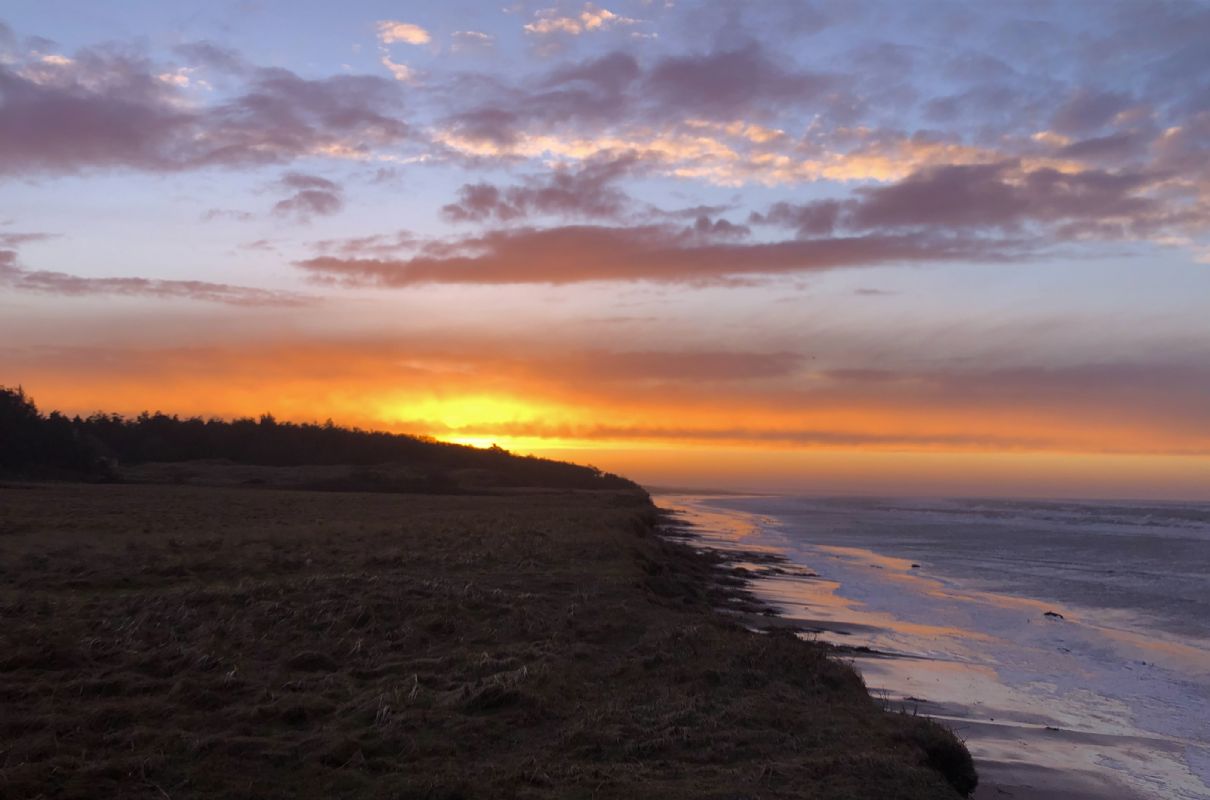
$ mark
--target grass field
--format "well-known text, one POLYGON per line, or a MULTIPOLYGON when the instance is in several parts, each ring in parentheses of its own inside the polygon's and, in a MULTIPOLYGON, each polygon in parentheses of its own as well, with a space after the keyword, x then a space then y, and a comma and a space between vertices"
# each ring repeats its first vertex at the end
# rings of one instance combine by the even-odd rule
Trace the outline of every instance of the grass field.
POLYGON ((580 492, 479 496, 432 496, 137 485, 9 484, 0 495, 0 798, 72 797, 223 798, 945 798, 969 780, 966 752, 950 734, 921 718, 884 712, 868 695, 855 672, 790 634, 750 634, 711 609, 727 590, 717 580, 725 570, 710 558, 653 534, 653 510, 642 495, 580 492))

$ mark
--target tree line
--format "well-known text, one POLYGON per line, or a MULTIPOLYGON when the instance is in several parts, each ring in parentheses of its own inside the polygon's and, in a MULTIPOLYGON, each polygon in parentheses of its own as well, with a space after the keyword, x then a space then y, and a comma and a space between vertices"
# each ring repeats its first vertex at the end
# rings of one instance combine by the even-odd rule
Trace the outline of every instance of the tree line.
POLYGON ((135 417, 99 412, 87 417, 69 417, 55 410, 44 416, 23 389, 0 387, 0 473, 12 476, 115 478, 119 465, 218 459, 241 464, 274 466, 407 464, 438 478, 457 470, 482 470, 491 472, 497 485, 563 488, 638 488, 631 481, 595 468, 530 456, 515 455, 497 447, 482 449, 436 441, 431 438, 337 426, 330 421, 322 424, 281 422, 268 413, 258 418, 208 419, 145 412, 135 417))

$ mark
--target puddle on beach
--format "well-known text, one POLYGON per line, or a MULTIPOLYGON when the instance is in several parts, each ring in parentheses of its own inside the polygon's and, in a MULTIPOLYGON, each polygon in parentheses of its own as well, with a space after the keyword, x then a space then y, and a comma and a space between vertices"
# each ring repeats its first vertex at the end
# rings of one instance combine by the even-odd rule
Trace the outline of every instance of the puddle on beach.
POLYGON ((1142 800, 1207 800, 1210 796, 1210 655, 1210 642, 1166 636, 1141 624, 1132 629, 1124 612, 1089 609, 979 589, 954 577, 931 574, 928 565, 863 548, 813 543, 805 533, 775 516, 711 505, 709 497, 656 497, 659 506, 675 511, 705 546, 734 553, 743 565, 745 552, 782 555, 796 566, 777 570, 758 560, 745 564, 754 573, 753 592, 806 629, 802 635, 843 647, 874 694, 890 706, 944 720, 967 742, 982 777, 976 798, 1138 798, 1142 800))

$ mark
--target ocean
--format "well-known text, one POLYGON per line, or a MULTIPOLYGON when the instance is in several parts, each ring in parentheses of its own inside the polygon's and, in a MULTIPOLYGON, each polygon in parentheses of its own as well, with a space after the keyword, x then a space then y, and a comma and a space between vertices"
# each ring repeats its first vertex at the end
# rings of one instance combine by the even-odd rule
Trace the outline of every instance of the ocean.
POLYGON ((668 496, 655 499, 694 525, 704 544, 717 548, 781 553, 801 570, 757 570, 754 591, 812 632, 805 634, 843 647, 874 693, 893 708, 943 719, 965 737, 985 781, 977 796, 1142 798, 1160 800, 1210 799, 1210 503, 954 500, 724 496, 712 497, 668 496))

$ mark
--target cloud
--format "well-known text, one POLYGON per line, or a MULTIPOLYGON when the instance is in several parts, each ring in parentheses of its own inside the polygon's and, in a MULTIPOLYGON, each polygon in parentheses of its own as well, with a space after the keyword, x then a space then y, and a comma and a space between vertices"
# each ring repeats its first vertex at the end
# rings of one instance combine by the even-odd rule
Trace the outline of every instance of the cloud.
POLYGON ((240 222, 244 222, 254 220, 256 215, 248 211, 233 209, 211 208, 201 214, 200 219, 205 222, 224 219, 240 222))
POLYGON ((1120 112, 1129 106, 1131 99, 1126 95, 1119 92, 1099 91, 1082 87, 1075 90, 1067 100, 1055 110, 1051 123, 1052 129, 1065 134, 1078 134, 1098 130, 1108 123, 1120 112))
POLYGON ((269 403, 284 418, 305 420, 330 415, 347 423, 438 435, 520 436, 552 440, 741 444, 765 449, 770 445, 799 448, 849 446, 859 449, 1034 452, 1210 454, 1210 411, 1204 401, 1210 382, 1204 351, 1165 361, 1070 362, 1057 368, 961 366, 819 369, 799 353, 772 350, 588 348, 550 336, 530 341, 506 341, 499 334, 434 336, 430 333, 386 339, 305 339, 289 343, 241 342, 228 345, 72 347, 0 346, 0 362, 11 371, 18 366, 28 386, 53 384, 90 409, 99 393, 114 398, 115 386, 126 387, 129 402, 170 408, 181 413, 247 413, 248 402, 269 403), (458 397, 484 396, 518 401, 504 413, 455 411, 458 397), (387 404, 385 414, 366 398, 387 404))
POLYGON ((253 69, 252 65, 239 53, 231 49, 206 41, 197 41, 178 45, 173 49, 175 53, 183 58, 191 64, 219 72, 236 75, 243 74, 253 69))
POLYGON ((454 48, 457 50, 476 48, 491 47, 494 43, 494 37, 489 34, 483 32, 470 30, 456 31, 451 35, 454 42, 454 48))
POLYGON ((416 73, 412 68, 405 64, 399 63, 392 60, 389 55, 384 53, 381 57, 380 61, 391 73, 395 80, 405 83, 413 83, 416 79, 416 73))
POLYGON ((415 234, 407 230, 400 230, 392 234, 380 234, 365 236, 321 240, 314 243, 314 249, 321 254, 354 257, 371 255, 377 257, 394 256, 403 251, 415 249, 420 243, 415 234))
POLYGON ((1050 169, 1020 171, 1014 163, 936 167, 915 174, 898 183, 887 186, 857 189, 859 200, 851 212, 852 226, 859 228, 913 226, 978 227, 1010 227, 1031 220, 1049 224, 1068 219, 1120 221, 1127 225, 1142 221, 1157 212, 1156 203, 1138 193, 1150 183, 1146 176, 1135 173, 1114 173, 1093 170, 1072 174, 1050 169))
POLYGON ((878 369, 834 370, 821 375, 834 383, 829 391, 841 396, 867 395, 876 390, 879 401, 908 408, 955 409, 971 416, 982 409, 1018 407, 1039 420, 1077 414, 1094 433, 1099 425, 1108 430, 1121 429, 1126 419, 1144 427, 1164 425, 1166 421, 1180 420, 1178 427, 1192 438, 1190 451, 1208 452, 1210 445, 1210 409, 1200 400, 1210 388, 1210 372, 1204 351, 1189 361, 1167 357, 1149 361, 1109 360, 1102 363, 1072 363, 1057 367, 1020 366, 961 369, 878 369))
POLYGON ((772 58, 758 45, 750 44, 740 48, 715 51, 700 55, 666 58, 657 63, 649 72, 644 83, 644 94, 656 107, 674 115, 689 113, 716 119, 734 120, 772 111, 777 106, 788 103, 823 106, 826 94, 838 85, 835 77, 787 68, 772 58))
POLYGON ((1021 245, 1005 240, 990 242, 978 238, 915 233, 740 244, 728 243, 728 233, 664 225, 643 225, 631 227, 567 226, 544 229, 525 228, 494 231, 449 242, 429 242, 416 255, 405 258, 365 258, 322 255, 295 263, 318 279, 347 284, 398 287, 434 283, 531 283, 564 284, 589 281, 719 282, 740 276, 768 275, 877 264, 964 259, 996 259, 1022 256, 1021 245))
MULTIPOLYGON (((464 106, 445 117, 446 143, 461 141, 473 149, 475 143, 505 147, 539 135, 545 142, 568 137, 568 131, 591 129, 591 138, 608 139, 602 129, 625 131, 633 127, 646 131, 640 138, 622 132, 613 137, 618 149, 645 150, 642 139, 674 139, 670 132, 653 135, 653 124, 684 130, 684 137, 703 146, 711 125, 722 122, 718 132, 758 147, 768 145, 780 132, 757 125, 756 121, 795 106, 798 113, 830 111, 841 83, 837 77, 800 70, 774 58, 755 42, 744 46, 688 56, 665 57, 645 66, 629 53, 618 51, 583 61, 559 65, 523 86, 509 87, 493 81, 460 94, 456 101, 464 106)), ((721 142, 709 144, 716 151, 726 148, 721 142)))
POLYGON ((794 229, 803 237, 830 235, 836 228, 842 206, 841 202, 836 200, 824 200, 801 204, 794 204, 782 201, 774 204, 764 213, 756 212, 752 213, 749 221, 753 224, 772 225, 794 229))
POLYGON ((537 11, 533 22, 527 23, 522 27, 526 33, 542 36, 561 34, 575 36, 591 31, 604 30, 620 25, 633 25, 640 21, 616 14, 607 9, 586 3, 579 14, 572 16, 561 15, 557 9, 551 8, 537 11))
POLYGON ((316 302, 316 298, 296 293, 192 280, 172 280, 136 277, 109 277, 99 278, 83 277, 60 272, 25 269, 18 264, 15 251, 0 249, 0 287, 20 291, 27 291, 62 296, 110 295, 193 300, 249 307, 283 306, 288 307, 308 305, 316 302))
MULTIPOLYGON (((666 382, 752 381, 765 379, 789 377, 801 369, 805 359, 798 354, 785 352, 740 352, 697 350, 682 351, 595 352, 576 355, 574 360, 583 365, 590 365, 589 369, 596 380, 616 381, 651 380, 666 382)), ((573 368, 571 364, 562 364, 561 369, 573 368)))
POLYGON ((712 219, 704 214, 699 216, 695 219, 692 229, 694 233, 704 241, 716 241, 741 239, 750 235, 751 231, 747 226, 733 223, 725 219, 712 219))
POLYGON ((772 445, 797 448, 844 447, 883 449, 1010 450, 1047 450, 1061 447, 1060 442, 1048 437, 999 434, 992 432, 952 433, 865 432, 840 429, 758 425, 702 426, 667 424, 629 424, 553 423, 544 421, 494 422, 464 425, 435 424, 429 420, 406 421, 405 426, 439 437, 478 435, 566 440, 719 444, 765 447, 772 445))
POLYGON ((314 216, 327 216, 339 212, 344 206, 343 189, 337 184, 325 178, 298 172, 287 172, 278 183, 279 186, 294 192, 291 196, 276 203, 273 208, 273 213, 280 216, 287 216, 306 223, 314 216))
POLYGON ((129 168, 156 171, 174 171, 214 166, 239 166, 285 162, 307 155, 359 156, 406 139, 410 129, 398 116, 402 103, 395 83, 380 77, 348 75, 308 80, 281 68, 242 68, 237 92, 208 103, 186 97, 187 88, 159 78, 166 70, 136 52, 109 47, 83 49, 67 60, 0 63, 0 97, 4 98, 0 121, 0 174, 70 173, 92 168, 129 168))
POLYGON ((1144 154, 1153 137, 1138 132, 1119 132, 1102 136, 1098 136, 1067 143, 1058 150, 1060 157, 1095 163, 1117 164, 1128 163, 1144 154))
POLYGON ((206 130, 202 136, 214 143, 204 157, 207 162, 225 163, 229 160, 268 162, 280 162, 302 155, 365 155, 377 148, 401 142, 408 136, 408 126, 395 115, 402 107, 395 83, 371 76, 344 75, 312 80, 301 78, 288 70, 262 67, 245 87, 245 92, 229 102, 218 106, 204 116, 206 130))
POLYGON ((0 232, 0 248, 7 250, 13 250, 25 244, 32 242, 45 241, 58 238, 60 234, 54 234, 42 232, 0 232))
POLYGON ((471 94, 469 107, 457 110, 446 118, 446 125, 461 137, 477 142, 504 144, 515 142, 522 130, 533 124, 550 125, 626 119, 633 101, 626 91, 640 75, 640 67, 632 56, 622 53, 613 53, 574 64, 560 66, 538 80, 533 88, 508 88, 491 81, 471 94))
POLYGON ((852 199, 815 201, 803 204, 779 203, 751 216, 751 222, 794 229, 801 238, 829 234, 838 229, 857 231, 906 229, 1016 231, 1028 224, 1038 227, 1039 244, 1049 237, 1077 238, 1093 233, 1098 238, 1146 237, 1190 221, 1192 212, 1182 205, 1160 201, 1149 192, 1167 176, 1127 171, 1112 172, 1092 169, 1070 173, 1047 167, 1030 169, 1015 161, 997 163, 927 167, 893 184, 857 188, 852 199))
MULTIPOLYGON (((726 185, 901 180, 925 168, 1019 162, 1024 173, 1049 168, 1066 174, 1096 168, 1143 172, 1158 179, 1159 165, 1147 164, 1167 148, 1167 138, 1204 143, 1204 134, 1188 133, 1189 123, 1205 105, 1206 90, 1176 68, 1209 64, 1195 46, 1207 15, 1164 10, 1162 20, 1123 22, 1138 14, 1120 8, 1071 45, 1070 19, 1025 20, 1009 10, 1003 17, 954 20, 966 34, 959 46, 941 53, 928 42, 941 23, 895 15, 904 30, 903 43, 870 42, 839 58, 784 47, 792 4, 729 5, 723 10, 684 12, 679 19, 693 50, 617 50, 520 76, 460 82, 432 134, 447 156, 478 164, 493 160, 586 159, 614 149, 634 150, 650 172, 678 179, 726 185), (1070 63, 1074 70, 1041 70, 1042 63, 1070 63), (1152 67, 1162 64, 1169 81, 1151 80, 1152 67), (1166 37, 1182 42, 1180 54, 1167 53, 1166 37), (946 123, 938 129, 926 128, 930 115, 946 123)), ((1207 170, 1190 152, 1182 181, 1209 198, 1207 170)), ((577 13, 547 11, 530 25, 546 20, 551 28, 583 28, 577 13)), ((826 25, 860 25, 859 13, 827 13, 826 25)))
POLYGON ((492 218, 502 221, 509 221, 524 216, 527 212, 517 204, 507 199, 504 192, 497 186, 487 183, 465 184, 458 190, 459 201, 442 207, 442 215, 448 220, 454 222, 480 221, 492 218))
POLYGON ((458 202, 444 206, 441 212, 446 219, 455 222, 482 221, 492 219, 507 221, 538 215, 607 219, 620 217, 631 205, 631 199, 613 184, 624 176, 635 166, 637 159, 633 154, 594 159, 577 168, 559 167, 540 177, 532 178, 525 184, 502 189, 487 183, 467 184, 460 188, 458 202))
MULTIPOLYGON (((479 159, 587 159, 615 149, 637 152, 651 170, 676 178, 729 185, 757 182, 771 184, 820 181, 896 180, 924 166, 1004 160, 1001 149, 962 142, 961 132, 905 131, 838 124, 860 104, 860 84, 852 76, 807 70, 757 42, 689 54, 646 59, 621 51, 559 65, 514 84, 499 80, 462 80, 448 105, 452 109, 433 130, 433 139, 452 153, 479 159)), ((1056 153, 1034 156, 1031 163, 1062 167, 1068 164, 1056 153)))
POLYGON ((672 219, 684 219, 695 220, 702 216, 714 216, 734 210, 737 206, 733 203, 708 205, 704 204, 681 208, 669 209, 652 208, 647 212, 660 217, 672 219))
POLYGON ((389 20, 376 22, 379 41, 384 44, 403 43, 414 45, 422 45, 431 42, 431 35, 427 30, 415 24, 389 20))

